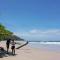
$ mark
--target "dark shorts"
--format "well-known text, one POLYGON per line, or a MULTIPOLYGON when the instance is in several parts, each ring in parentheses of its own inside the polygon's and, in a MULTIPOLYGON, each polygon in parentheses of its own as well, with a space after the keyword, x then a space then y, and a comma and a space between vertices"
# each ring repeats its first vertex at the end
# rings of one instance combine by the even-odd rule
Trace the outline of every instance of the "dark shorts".
POLYGON ((15 49, 15 46, 12 46, 11 49, 15 49))

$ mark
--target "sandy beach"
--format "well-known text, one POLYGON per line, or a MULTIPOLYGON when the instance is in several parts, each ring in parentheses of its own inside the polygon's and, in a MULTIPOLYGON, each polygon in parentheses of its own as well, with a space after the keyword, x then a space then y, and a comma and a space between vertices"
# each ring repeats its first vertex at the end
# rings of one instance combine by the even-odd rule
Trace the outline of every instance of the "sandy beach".
MULTIPOLYGON (((56 51, 52 52, 54 51, 49 51, 41 49, 35 48, 31 48, 31 47, 27 45, 19 49, 16 49, 16 55, 15 56, 9 55, 4 56, 3 58, 0 58, 0 60, 60 60, 60 52, 54 52, 56 51)), ((1 42, 0 45, 2 45, 6 51, 5 42, 1 42)), ((11 49, 8 51, 11 52, 11 49)), ((17 44, 16 47, 18 46, 17 44)))

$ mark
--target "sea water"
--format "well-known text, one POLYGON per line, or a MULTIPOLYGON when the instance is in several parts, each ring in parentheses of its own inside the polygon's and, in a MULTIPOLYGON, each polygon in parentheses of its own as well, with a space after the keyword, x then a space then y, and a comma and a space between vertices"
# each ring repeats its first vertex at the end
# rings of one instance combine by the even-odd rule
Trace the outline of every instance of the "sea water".
POLYGON ((47 50, 48 50, 52 51, 50 50, 55 51, 60 51, 60 42, 29 42, 28 46, 29 45, 31 47, 35 48, 39 48, 47 50))

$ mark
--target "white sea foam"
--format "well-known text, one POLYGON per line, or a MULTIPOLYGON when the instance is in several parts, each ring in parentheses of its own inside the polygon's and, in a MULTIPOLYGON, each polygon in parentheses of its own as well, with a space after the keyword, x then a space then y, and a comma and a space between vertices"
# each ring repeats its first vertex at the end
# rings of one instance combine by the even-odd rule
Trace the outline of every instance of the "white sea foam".
POLYGON ((38 43, 39 44, 60 44, 60 42, 28 42, 33 44, 37 43, 36 44, 38 43))
POLYGON ((60 42, 40 42, 40 44, 60 44, 60 42))
POLYGON ((31 47, 35 48, 39 48, 47 50, 56 51, 60 51, 60 42, 29 42, 28 46, 29 45, 31 47))

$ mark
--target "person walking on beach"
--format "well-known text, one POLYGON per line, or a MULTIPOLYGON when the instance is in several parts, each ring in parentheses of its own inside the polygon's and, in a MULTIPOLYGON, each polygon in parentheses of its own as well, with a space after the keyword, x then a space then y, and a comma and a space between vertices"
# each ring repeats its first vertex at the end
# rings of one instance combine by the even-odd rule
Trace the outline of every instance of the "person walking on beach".
POLYGON ((11 44, 12 54, 15 55, 15 43, 13 39, 11 44))
POLYGON ((6 41, 7 53, 8 53, 9 48, 11 39, 9 39, 6 41))

